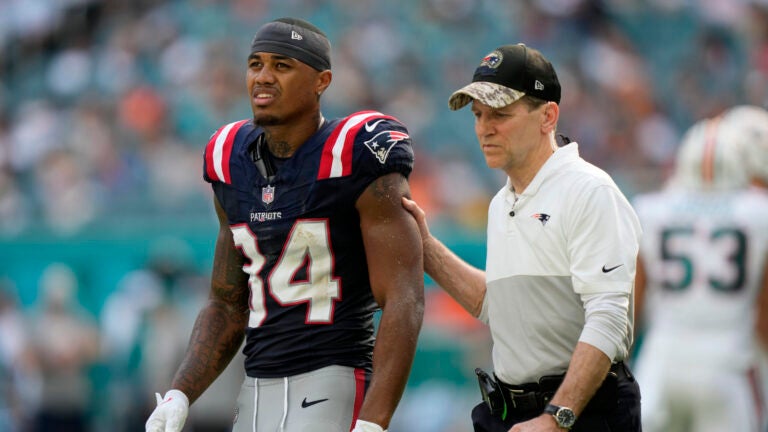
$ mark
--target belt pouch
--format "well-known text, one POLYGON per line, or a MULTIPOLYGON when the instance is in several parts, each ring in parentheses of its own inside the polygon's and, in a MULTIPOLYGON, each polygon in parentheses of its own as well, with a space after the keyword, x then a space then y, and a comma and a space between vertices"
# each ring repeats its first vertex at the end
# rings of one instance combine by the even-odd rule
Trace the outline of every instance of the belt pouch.
POLYGON ((505 421, 507 414, 507 408, 500 384, 492 378, 484 371, 480 368, 476 368, 475 371, 483 400, 488 407, 491 414, 505 421))

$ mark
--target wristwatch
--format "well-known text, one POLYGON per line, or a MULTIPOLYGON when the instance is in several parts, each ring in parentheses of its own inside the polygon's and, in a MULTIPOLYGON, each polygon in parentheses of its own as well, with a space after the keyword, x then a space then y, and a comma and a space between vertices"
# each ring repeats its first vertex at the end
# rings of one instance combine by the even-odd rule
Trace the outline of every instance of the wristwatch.
POLYGON ((544 409, 544 413, 551 414, 560 428, 563 428, 568 430, 572 428, 575 423, 577 418, 575 414, 571 409, 567 407, 563 407, 552 404, 548 404, 544 409))

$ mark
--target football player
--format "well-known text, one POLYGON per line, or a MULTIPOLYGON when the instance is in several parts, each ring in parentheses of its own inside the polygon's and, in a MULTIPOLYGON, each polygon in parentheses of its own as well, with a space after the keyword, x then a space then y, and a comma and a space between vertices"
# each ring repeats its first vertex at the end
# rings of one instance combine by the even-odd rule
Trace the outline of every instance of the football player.
POLYGON ((768 177, 768 114, 758 107, 736 107, 719 116, 698 122, 686 132, 679 150, 675 172, 666 188, 659 192, 638 196, 634 203, 644 231, 640 251, 636 291, 638 321, 645 335, 636 360, 636 373, 643 392, 643 426, 645 431, 656 432, 696 431, 760 431, 762 404, 757 373, 757 340, 768 342, 768 201, 767 190, 750 187, 750 180, 768 177))
POLYGON ((146 431, 181 431, 189 406, 214 381, 244 342, 246 376, 238 397, 234 431, 380 432, 386 429, 404 389, 411 366, 423 314, 423 271, 421 243, 416 223, 401 205, 401 197, 410 195, 408 180, 414 162, 408 129, 395 118, 375 111, 361 111, 339 119, 324 119, 320 111, 320 97, 331 83, 330 45, 323 31, 301 19, 283 18, 265 24, 256 32, 247 61, 246 83, 254 117, 227 124, 213 134, 204 152, 204 177, 212 186, 220 227, 215 252, 209 301, 198 316, 187 353, 168 390, 146 423, 146 431), (383 309, 376 336, 374 332, 374 313, 383 309))

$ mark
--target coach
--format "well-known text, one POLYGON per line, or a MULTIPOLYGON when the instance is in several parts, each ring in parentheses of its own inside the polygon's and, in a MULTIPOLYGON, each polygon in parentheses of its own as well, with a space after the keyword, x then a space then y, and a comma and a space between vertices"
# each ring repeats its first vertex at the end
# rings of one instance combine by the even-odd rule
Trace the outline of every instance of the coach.
POLYGON ((418 221, 423 241, 425 271, 466 309, 490 326, 493 340, 493 375, 477 369, 483 401, 471 412, 475 432, 521 432, 525 431, 640 432, 640 389, 624 361, 628 357, 633 335, 633 291, 640 227, 633 209, 608 174, 580 158, 577 144, 565 139, 561 148, 555 140, 561 90, 555 70, 539 51, 521 44, 501 46, 484 57, 475 72, 471 83, 455 92, 448 102, 453 111, 471 103, 476 135, 488 167, 502 170, 507 176, 507 182, 491 201, 488 215, 486 271, 478 270, 459 258, 429 232, 424 212, 410 199, 402 202, 418 221))

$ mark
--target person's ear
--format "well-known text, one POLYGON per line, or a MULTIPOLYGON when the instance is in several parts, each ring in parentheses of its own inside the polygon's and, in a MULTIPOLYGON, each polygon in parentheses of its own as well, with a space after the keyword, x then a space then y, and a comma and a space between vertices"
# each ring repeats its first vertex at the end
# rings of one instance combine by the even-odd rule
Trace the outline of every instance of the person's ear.
POLYGON ((332 80, 332 74, 331 70, 326 70, 319 72, 316 92, 318 97, 328 88, 332 80))
POLYGON ((554 131, 556 128, 559 117, 559 105, 556 103, 551 101, 546 103, 544 108, 542 124, 541 123, 542 132, 548 133, 554 131))

